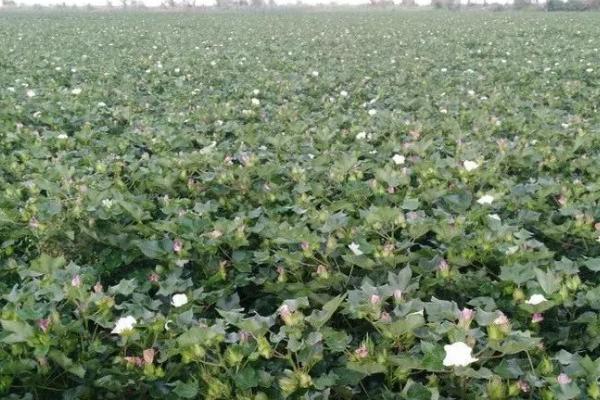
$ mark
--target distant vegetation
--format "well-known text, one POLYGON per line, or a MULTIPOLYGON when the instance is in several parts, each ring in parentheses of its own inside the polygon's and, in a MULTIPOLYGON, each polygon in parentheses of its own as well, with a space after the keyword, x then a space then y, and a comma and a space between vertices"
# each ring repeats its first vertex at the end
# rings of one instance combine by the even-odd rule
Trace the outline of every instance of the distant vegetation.
MULTIPOLYGON (((511 4, 501 4, 486 0, 481 4, 467 0, 466 4, 459 0, 431 0, 431 4, 427 6, 419 6, 414 0, 366 0, 365 4, 360 7, 375 8, 397 8, 432 7, 436 9, 446 9, 455 11, 466 10, 478 10, 501 11, 505 10, 574 11, 592 11, 600 9, 600 0, 549 0, 545 2, 529 0, 516 0, 511 4)), ((275 0, 217 0, 214 6, 199 5, 196 0, 163 0, 159 9, 212 9, 217 10, 250 9, 299 8, 310 7, 314 8, 333 7, 348 7, 344 5, 340 5, 333 2, 317 4, 313 6, 306 4, 301 0, 297 0, 295 4, 289 4, 279 7, 275 0)), ((84 7, 89 10, 98 9, 144 9, 148 8, 143 1, 135 0, 119 0, 117 4, 110 0, 107 0, 105 6, 93 6, 89 4, 84 7)), ((15 8, 29 8, 12 0, 0 0, 0 9, 15 8)), ((75 6, 71 6, 64 2, 52 7, 56 8, 78 8, 75 6)), ((34 8, 41 8, 41 5, 34 5, 34 8)))

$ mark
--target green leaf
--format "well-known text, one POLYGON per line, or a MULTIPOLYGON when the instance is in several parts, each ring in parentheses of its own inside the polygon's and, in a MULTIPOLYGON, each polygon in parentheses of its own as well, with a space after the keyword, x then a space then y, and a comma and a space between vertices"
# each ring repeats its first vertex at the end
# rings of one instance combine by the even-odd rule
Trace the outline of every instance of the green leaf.
POLYGON ((350 370, 358 372, 365 376, 386 372, 386 368, 384 365, 374 361, 366 361, 362 362, 348 362, 346 366, 350 370))
POLYGON ((498 365, 494 370, 494 373, 505 379, 516 379, 523 375, 524 373, 523 369, 520 367, 517 359, 502 359, 498 365))
POLYGON ((546 294, 550 295, 556 292, 560 287, 561 281, 561 277, 551 271, 544 272, 540 269, 536 268, 535 272, 538 282, 546 294))
POLYGON ((55 257, 50 256, 44 253, 39 257, 32 262, 28 271, 29 276, 40 276, 46 274, 51 274, 61 268, 66 264, 66 260, 63 256, 55 257))
POLYGON ((344 301, 345 295, 339 295, 329 301, 324 305, 320 311, 315 310, 306 319, 315 329, 319 330, 330 319, 341 304, 344 301))
POLYGON ((392 272, 388 272, 388 282, 393 291, 394 290, 398 289, 402 291, 406 290, 410 282, 412 276, 412 272, 411 268, 407 266, 401 270, 396 274, 392 272))
POLYGON ((530 333, 528 332, 515 331, 500 343, 496 343, 492 341, 489 342, 489 346, 493 349, 504 354, 515 354, 524 351, 532 350, 536 348, 539 344, 541 342, 541 338, 534 338, 530 337, 530 333))
POLYGON ((198 382, 192 381, 185 383, 181 381, 175 381, 175 387, 173 391, 176 395, 182 398, 189 399, 196 398, 198 391, 199 387, 198 386, 198 382))
POLYGON ((431 302, 424 304, 425 309, 427 314, 428 320, 434 322, 440 322, 444 320, 455 320, 457 317, 459 312, 458 307, 455 302, 453 302, 442 300, 432 297, 431 302))
POLYGON ((117 294, 125 296, 129 296, 134 292, 137 287, 137 282, 135 278, 128 280, 122 279, 117 285, 109 287, 109 294, 117 294))
POLYGON ((62 352, 55 349, 51 349, 48 354, 48 358, 56 363, 68 372, 72 373, 80 378, 83 378, 85 374, 85 370, 81 364, 77 364, 71 359, 62 352))
POLYGON ((419 200, 415 198, 412 198, 406 197, 403 201, 401 208, 405 210, 412 211, 417 210, 419 207, 419 200))
POLYGON ((428 371, 434 372, 439 371, 443 371, 445 368, 443 364, 443 360, 445 356, 445 352, 442 346, 438 344, 423 341, 420 346, 423 354, 422 364, 424 369, 428 371))
POLYGON ((409 400, 432 400, 432 392, 426 387, 420 383, 409 380, 406 385, 402 393, 404 399, 409 400))
POLYGON ((255 368, 247 366, 239 371, 233 376, 235 385, 239 388, 243 390, 247 390, 258 386, 258 374, 255 368))
POLYGON ((515 264, 508 266, 501 266, 500 279, 504 281, 509 281, 513 282, 518 285, 521 285, 535 278, 535 272, 531 265, 525 264, 515 264))
POLYGON ((600 271, 600 257, 596 258, 591 258, 587 260, 584 262, 584 266, 592 271, 596 272, 600 271))
POLYGON ((31 326, 24 322, 13 320, 0 320, 3 329, 11 333, 0 341, 10 344, 26 342, 30 338, 33 336, 33 330, 31 326))

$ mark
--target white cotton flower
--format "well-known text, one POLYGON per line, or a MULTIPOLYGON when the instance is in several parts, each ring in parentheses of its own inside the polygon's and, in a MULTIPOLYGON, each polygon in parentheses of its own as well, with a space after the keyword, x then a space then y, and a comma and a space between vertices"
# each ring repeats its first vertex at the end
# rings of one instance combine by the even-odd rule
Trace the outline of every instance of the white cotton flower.
POLYGON ((401 165, 405 163, 405 156, 399 154, 395 154, 392 158, 393 162, 397 165, 401 165))
POLYGON ((441 112, 439 113, 446 114, 448 113, 448 110, 444 108, 441 108, 439 111, 441 112))
POLYGON ((465 169, 465 170, 469 172, 474 170, 478 168, 479 166, 479 164, 477 162, 468 160, 464 160, 466 161, 463 161, 463 166, 465 169))
POLYGON ((359 140, 363 140, 367 137, 367 133, 363 131, 359 132, 356 136, 356 139, 359 140))
POLYGON ((167 320, 164 325, 164 327, 165 331, 169 331, 170 329, 169 324, 173 323, 173 320, 167 320))
POLYGON ((256 98, 252 98, 251 101, 252 105, 257 106, 261 105, 260 104, 260 100, 256 98))
POLYGON ((376 115, 377 114, 377 110, 373 109, 369 109, 368 112, 369 115, 372 116, 376 115))
POLYGON ((82 90, 81 88, 75 88, 71 90, 71 94, 76 95, 77 95, 81 94, 82 90))
POLYGON ((441 68, 441 72, 443 73, 447 72, 447 68, 441 68))
POLYGON ((478 361, 478 359, 472 357, 472 348, 463 342, 457 342, 450 345, 445 345, 444 348, 446 354, 442 364, 445 366, 458 366, 465 367, 474 362, 478 361))
POLYGON ((97 104, 97 108, 98 107, 102 108, 107 106, 106 103, 102 102, 98 102, 97 104))
POLYGON ((171 304, 175 307, 180 307, 188 303, 188 299, 186 294, 176 294, 172 296, 171 304))
POLYGON ((488 194, 486 194, 478 199, 477 202, 479 204, 483 205, 487 205, 492 204, 493 200, 494 202, 494 197, 488 194))
POLYGON ((365 254, 360 250, 360 246, 354 242, 353 242, 348 246, 354 255, 359 256, 365 254))
POLYGON ((110 199, 103 199, 102 202, 103 208, 104 206, 107 210, 108 209, 112 208, 113 204, 113 201, 110 199))
POLYGON ((36 94, 34 90, 29 89, 29 90, 26 91, 26 96, 31 98, 36 96, 36 94))
POLYGON ((348 95, 348 92, 344 90, 340 91, 340 96, 345 97, 349 96, 348 95))
POLYGON ((128 316, 120 318, 117 322, 116 321, 115 327, 111 332, 111 333, 116 334, 123 334, 124 332, 132 330, 137 323, 136 319, 132 316, 128 316))
POLYGON ((548 301, 543 295, 539 294, 533 294, 526 302, 526 304, 531 305, 537 305, 542 303, 548 301))
POLYGON ((313 77, 317 77, 319 76, 319 72, 315 70, 311 72, 311 74, 313 77))
POLYGON ((221 120, 216 120, 215 123, 216 126, 221 126, 225 123, 221 120))
POLYGON ((16 91, 14 87, 9 87, 6 89, 10 92, 14 92, 13 93, 16 91))
POLYGON ((260 90, 258 89, 254 89, 253 91, 253 95, 256 96, 258 96, 260 94, 260 90))
POLYGON ((501 219, 499 215, 497 214, 489 214, 488 216, 489 218, 497 221, 501 221, 501 219))
POLYGON ((68 139, 68 135, 64 133, 62 133, 58 135, 57 138, 58 139, 59 139, 63 140, 68 139))
POLYGON ((592 73, 594 71, 593 68, 587 68, 586 71, 588 73, 592 73))

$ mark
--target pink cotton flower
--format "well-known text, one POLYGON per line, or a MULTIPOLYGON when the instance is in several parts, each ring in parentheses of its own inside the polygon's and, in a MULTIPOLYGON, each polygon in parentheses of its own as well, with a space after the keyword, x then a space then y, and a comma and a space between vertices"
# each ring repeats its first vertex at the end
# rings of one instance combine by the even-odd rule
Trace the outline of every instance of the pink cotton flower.
POLYGON ((148 276, 148 280, 153 283, 155 283, 159 281, 160 277, 159 275, 155 273, 152 273, 148 276))
POLYGON ((361 345, 360 347, 355 350, 355 354, 358 358, 363 359, 369 356, 369 352, 366 346, 365 345, 361 345))
POLYGON ((183 242, 179 239, 175 239, 173 243, 173 251, 176 253, 178 253, 182 251, 183 247, 183 242))
POLYGON ((459 323, 458 321, 459 326, 466 328, 468 328, 475 315, 475 311, 471 309, 467 308, 463 308, 459 313, 459 323))
POLYGON ((402 300, 403 292, 399 289, 395 289, 393 293, 393 298, 394 296, 395 301, 400 302, 402 300))
POLYGON ((77 274, 73 276, 71 282, 71 286, 76 287, 80 287, 81 285, 81 279, 80 275, 77 274))
POLYGON ((389 313, 384 311, 384 312, 381 313, 380 317, 380 321, 384 323, 388 323, 392 320, 390 315, 389 313))
POLYGON ((381 302, 381 296, 374 294, 370 296, 370 303, 373 305, 379 305, 381 302))
POLYGON ((516 384, 519 389, 524 393, 528 393, 530 390, 530 386, 527 381, 522 380, 518 380, 516 384))
POLYGON ((572 382, 572 380, 569 376, 564 373, 562 373, 557 376, 557 380, 558 384, 562 385, 566 385, 572 382))
POLYGON ((437 266, 438 271, 443 272, 447 272, 449 269, 449 265, 445 259, 441 259, 437 266))
POLYGON ((532 316, 532 320, 531 318, 532 323, 538 323, 543 321, 544 319, 543 314, 538 312, 539 313, 534 313, 532 316))
POLYGON ((45 333, 48 331, 50 323, 50 319, 48 318, 44 319, 41 319, 37 321, 37 324, 40 329, 45 333))
POLYGON ((93 288, 94 292, 98 294, 103 292, 103 285, 99 282, 97 282, 94 286, 93 288))

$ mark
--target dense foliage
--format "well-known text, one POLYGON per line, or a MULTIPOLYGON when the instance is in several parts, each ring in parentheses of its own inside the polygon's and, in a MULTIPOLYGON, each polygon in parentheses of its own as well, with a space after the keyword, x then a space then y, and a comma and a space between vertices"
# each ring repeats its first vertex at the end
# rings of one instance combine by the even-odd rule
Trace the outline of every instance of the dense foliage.
POLYGON ((267 399, 599 399, 600 355, 600 158, 600 119, 599 16, 592 14, 526 14, 357 12, 310 14, 0 14, 0 391, 9 399, 101 399, 146 398, 267 399))

